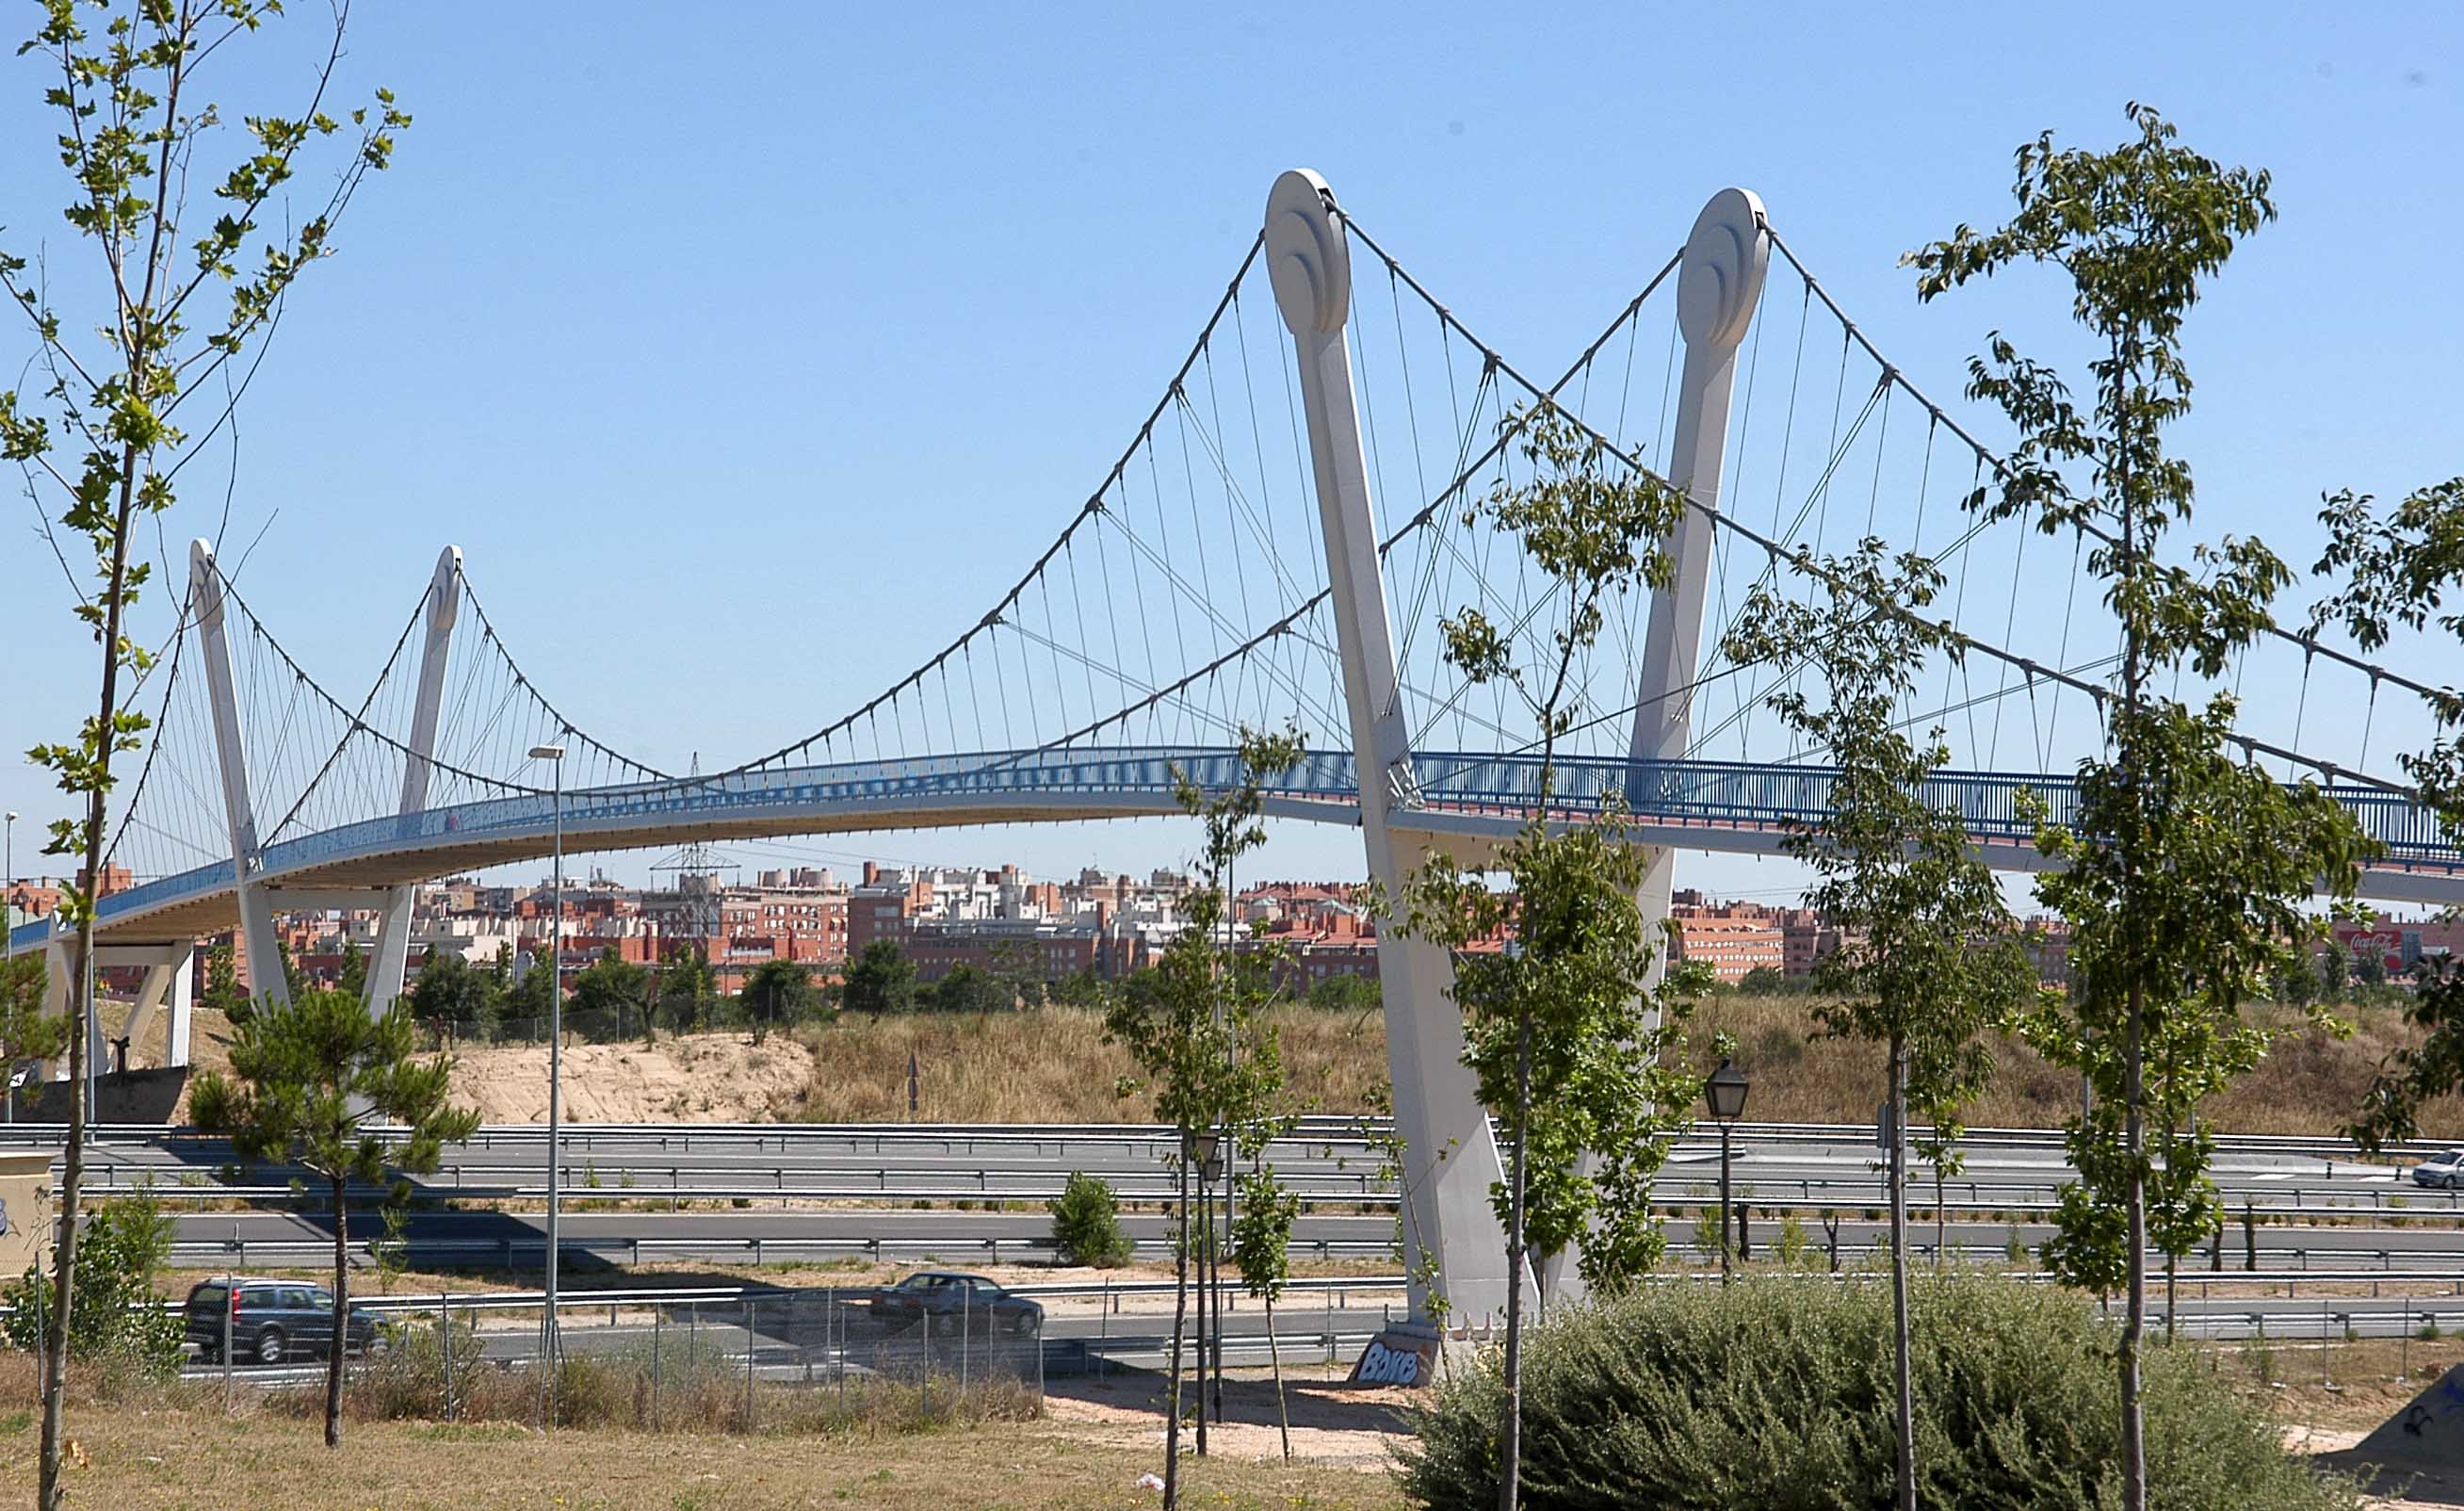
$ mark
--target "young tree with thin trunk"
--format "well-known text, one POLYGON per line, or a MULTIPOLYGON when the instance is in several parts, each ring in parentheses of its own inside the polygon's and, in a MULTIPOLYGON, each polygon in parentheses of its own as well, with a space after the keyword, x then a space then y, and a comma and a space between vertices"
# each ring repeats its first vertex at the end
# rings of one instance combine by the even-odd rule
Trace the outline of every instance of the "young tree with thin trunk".
MULTIPOLYGON (((1179 801, 1206 829, 1198 884, 1182 901, 1183 926, 1152 967, 1130 978, 1105 1011, 1105 1039, 1125 1047, 1144 1075, 1121 1079, 1116 1092, 1125 1098, 1151 1087, 1158 1116, 1176 1130, 1176 1304, 1168 1371, 1164 1504, 1179 1505, 1183 1366, 1191 1265, 1213 1252, 1212 1227, 1192 1224, 1194 1205, 1212 1206, 1199 1140, 1211 1136, 1227 1168, 1235 1153, 1256 1159, 1279 1128, 1284 1081, 1278 1035, 1260 1011, 1273 996, 1270 961, 1264 952, 1241 947, 1229 911, 1237 858, 1264 843, 1261 787, 1298 766, 1306 751, 1297 733, 1263 734, 1242 731, 1242 774, 1237 786, 1209 794, 1179 774, 1179 801)), ((1204 1452, 1205 1358, 1200 1353, 1199 1446, 1204 1452)))
POLYGON ((1919 1504, 1909 1334, 1906 1169, 1910 1115, 1925 1114, 1937 1172, 1956 1141, 1959 1112, 1981 1093, 1992 1067, 1981 1035, 2009 1017, 2033 994, 2035 979, 1995 878, 1972 846, 1954 798, 1929 785, 1950 757, 1938 727, 1920 744, 1903 732, 1896 713, 1928 653, 1959 653, 1947 628, 1921 618, 1942 583, 1933 563, 1911 554, 1888 560, 1881 541, 1868 538, 1852 557, 1796 564, 1816 585, 1815 602, 1793 603, 1768 586, 1756 588, 1727 640, 1726 655, 1734 664, 1805 663, 1815 692, 1793 681, 1767 700, 1783 723, 1836 767, 1827 816, 1793 826, 1784 849, 1818 874, 1804 901, 1839 932, 1839 944, 1815 966, 1814 985, 1835 996, 1813 1010, 1823 1033, 1882 1045, 1889 1167, 1897 1442, 1896 1504, 1906 1511, 1919 1504))
POLYGON ((1463 511, 1466 527, 1485 524, 1515 540, 1536 569, 1564 589, 1562 613, 1548 634, 1528 647, 1472 605, 1441 621, 1447 659, 1473 684, 1510 687, 1537 722, 1539 757, 1528 821, 1485 869, 1435 855, 1406 879, 1403 928, 1446 945, 1457 959, 1451 996, 1466 1021, 1464 1057, 1509 1149, 1507 1179, 1492 1193, 1507 1233, 1508 1285, 1498 1504, 1507 1511, 1518 1504, 1525 1278, 1533 1263, 1578 1242, 1586 1284, 1605 1290, 1650 1270, 1665 1247, 1650 1190, 1677 1131, 1689 1123, 1697 1080, 1664 1060, 1705 983, 1701 967, 1654 979, 1661 939, 1639 910, 1649 853, 1630 842, 1613 804, 1595 822, 1552 828, 1557 743, 1575 726, 1584 706, 1574 671, 1624 596, 1668 585, 1674 573, 1663 545, 1686 505, 1654 478, 1626 470, 1597 438, 1546 401, 1503 422, 1532 472, 1525 483, 1505 482, 1463 511), (1509 891, 1489 887, 1484 871, 1504 872, 1509 891))
MULTIPOLYGON (((40 519, 99 652, 96 709, 72 742, 35 745, 30 758, 52 770, 82 811, 53 825, 48 853, 76 857, 79 870, 58 911, 77 937, 66 993, 77 1019, 69 1037, 70 1134, 63 1156, 53 1317, 67 1318, 75 1284, 85 1123, 86 988, 93 971, 96 889, 111 849, 106 818, 119 758, 140 748, 149 722, 129 705, 152 662, 129 618, 149 571, 138 525, 172 507, 178 471, 224 433, 299 275, 331 253, 333 230, 368 173, 385 168, 407 117, 382 89, 374 106, 339 121, 324 108, 347 25, 348 4, 336 0, 332 36, 297 116, 250 112, 228 170, 213 170, 222 112, 199 98, 201 69, 216 54, 280 12, 275 0, 43 0, 40 23, 19 51, 56 70, 43 100, 58 113, 57 155, 73 182, 63 218, 96 252, 101 308, 64 311, 53 302, 47 258, 24 246, 0 251, 0 289, 29 321, 35 344, 33 387, 0 392, 0 456, 25 469, 40 519), (341 136, 350 153, 308 206, 292 206, 285 189, 318 144, 341 136), (70 569, 69 535, 92 564, 90 586, 70 569), (267 221, 283 228, 253 251, 247 244, 267 221), (212 219, 200 227, 190 213, 211 207, 212 219)), ((58 1325, 48 1342, 36 1505, 52 1511, 60 1503, 61 1407, 68 1339, 58 1325)))
POLYGON ((2314 785, 2285 789, 2233 751, 2233 700, 2221 693, 2195 710, 2158 693, 2181 668, 2211 681, 2271 623, 2270 606, 2291 573, 2262 544, 2230 537, 2181 561, 2163 554, 2164 537, 2192 512, 2191 470, 2167 449, 2166 432, 2189 410, 2191 385, 2180 345, 2184 317, 2239 243, 2275 215, 2267 173, 2222 166, 2177 144, 2175 129, 2150 107, 2130 105, 2134 137, 2108 152, 2056 148, 2050 132, 2018 149, 2013 218, 1991 232, 1960 226, 1949 238, 1909 254, 1922 301, 2016 265, 2049 265, 2069 278, 2072 314, 2096 344, 2084 410, 2056 368, 2025 357, 1998 334, 1971 368, 1969 396, 2000 407, 2020 433, 2000 479, 1968 500, 1991 518, 2024 517, 2045 530, 2091 533, 2086 561, 2121 628, 2121 667, 2102 711, 2110 752, 2081 763, 2072 822, 2041 829, 2038 847, 2057 867, 2040 878, 2037 895, 2071 924, 2073 988, 2030 1015, 2022 1030, 2037 1052, 2088 1077, 2096 1104, 2071 1122, 2069 1152, 2079 1180, 2064 1187, 2047 1261, 2071 1283, 2127 1296, 2117 1345, 2123 1511, 2146 1508, 2141 1364, 2146 1316, 2146 1248, 2180 1253, 2215 1231, 2221 1215, 2207 1169, 2211 1139, 2183 1125, 2197 1100, 2258 1062, 2268 1036, 2240 1015, 2321 925, 2306 906, 2313 891, 2349 898, 2369 847, 2350 816, 2314 785))
MULTIPOLYGON (((417 1058, 416 1032, 407 1002, 399 1001, 381 1017, 370 1017, 363 998, 314 988, 285 1005, 264 998, 231 1046, 231 1074, 208 1070, 191 1083, 191 1118, 202 1132, 227 1134, 243 1159, 296 1164, 326 1179, 334 1214, 332 1344, 326 1384, 325 1443, 339 1447, 348 1302, 348 1183, 374 1184, 398 1173, 430 1173, 438 1167, 443 1144, 468 1139, 479 1123, 477 1113, 451 1105, 449 1057, 417 1058), (405 1130, 399 1137, 374 1131, 388 1123, 405 1130)), ((390 1201, 407 1199, 408 1184, 396 1178, 390 1201)))

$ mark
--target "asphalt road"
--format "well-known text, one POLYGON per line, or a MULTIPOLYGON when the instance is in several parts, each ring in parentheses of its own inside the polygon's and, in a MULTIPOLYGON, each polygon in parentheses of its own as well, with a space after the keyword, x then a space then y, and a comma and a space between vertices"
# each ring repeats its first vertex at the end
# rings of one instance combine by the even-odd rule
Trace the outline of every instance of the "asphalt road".
MULTIPOLYGON (((1169 1141, 1147 1135, 999 1137, 954 1129, 943 1135, 757 1133, 680 1127, 655 1136, 583 1131, 567 1144, 561 1185, 568 1193, 650 1205, 695 1196, 926 1199, 993 1198, 1042 1201, 1076 1170, 1098 1175, 1129 1192, 1159 1197, 1172 1189, 1169 1141)), ((2418 1189, 2399 1167, 2357 1160, 2227 1150, 2215 1161, 2215 1176, 2230 1204, 2464 1213, 2464 1192, 2418 1189)), ((1745 1139, 1736 1145, 1731 1176, 1743 1195, 1844 1208, 1879 1205, 1884 1200, 1871 1143, 1834 1135, 1745 1139)), ((1988 1210, 2048 1202, 2071 1171, 2057 1143, 2022 1146, 1982 1142, 1969 1148, 1965 1168, 1946 1182, 1947 1198, 1988 1210)), ((221 1182, 233 1162, 227 1144, 177 1136, 102 1145, 90 1166, 99 1186, 150 1184, 178 1199, 221 1182)), ((439 1170, 414 1183, 434 1195, 544 1195, 546 1156, 543 1135, 495 1133, 485 1143, 451 1147, 439 1170)), ((1392 1201, 1378 1153, 1357 1141, 1312 1139, 1280 1143, 1268 1155, 1281 1177, 1300 1194, 1323 1201, 1392 1201)), ((1717 1144, 1691 1140, 1679 1144, 1662 1176, 1663 1189, 1678 1196, 1705 1194, 1718 1181, 1717 1144)), ((245 1186, 281 1186, 296 1172, 256 1168, 241 1173, 245 1186)), ((1931 1187, 1922 1163, 1914 1171, 1921 1197, 1931 1187)))

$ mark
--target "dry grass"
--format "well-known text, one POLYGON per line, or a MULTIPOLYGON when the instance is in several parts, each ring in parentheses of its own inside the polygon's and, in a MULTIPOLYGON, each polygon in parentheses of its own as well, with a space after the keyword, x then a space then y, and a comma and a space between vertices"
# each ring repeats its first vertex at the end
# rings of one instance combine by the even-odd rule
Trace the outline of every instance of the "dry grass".
MULTIPOLYGON (((1709 1001, 1696 1017, 1696 1037, 1706 1044, 1713 1031, 1727 1031, 1739 1042, 1738 1060, 1754 1078, 1749 1114, 1757 1120, 1871 1123, 1882 1096, 1881 1052, 1858 1042, 1808 1039, 1814 1028, 1808 999, 1733 996, 1709 1001)), ((2359 1109, 2377 1064, 2397 1046, 2417 1040, 2392 1007, 2345 1010, 2356 1030, 2348 1040, 2307 1030, 2278 1042, 2257 1071, 2203 1105, 2201 1120, 2220 1132, 2331 1135, 2359 1109)), ((1998 1067, 1994 1084, 1969 1119, 1976 1126, 2053 1126, 2077 1110, 2079 1083, 2074 1074, 2052 1067, 2025 1046, 2005 1038, 1993 1046, 1998 1067)), ((2425 1120, 2431 1137, 2464 1136, 2464 1108, 2450 1102, 2433 1104, 2425 1120)), ((2300 1016, 2289 1008, 2261 1008, 2256 1019, 2270 1027, 2298 1028, 2300 1016)))
MULTIPOLYGON (((1136 1070, 1126 1051, 1103 1041, 1101 1015, 1090 1010, 1053 1008, 1030 1011, 989 1014, 913 1014, 875 1019, 852 1014, 798 1033, 816 1054, 815 1076, 793 1116, 813 1122, 1090 1122, 1149 1121, 1154 1117, 1152 1099, 1143 1092, 1120 1099, 1115 1086, 1136 1070), (918 1107, 908 1111, 907 1078, 911 1052, 918 1067, 918 1107)), ((1387 1083, 1383 1025, 1377 1015, 1293 1008, 1274 1011, 1295 1101, 1308 1110, 1339 1113, 1365 1112, 1372 1093, 1387 1083)))
MULTIPOLYGON (((495 1421, 353 1421, 338 1452, 323 1448, 318 1391, 293 1392, 295 1404, 244 1389, 227 1416, 217 1386, 119 1385, 98 1391, 94 1381, 75 1375, 68 1412, 70 1505, 125 1511, 775 1511, 843 1503, 891 1511, 1097 1511, 1154 1503, 1133 1483, 1159 1461, 1159 1428, 1083 1422, 985 1418, 967 1424, 875 1416, 820 1431, 784 1431, 775 1416, 753 1434, 732 1430, 719 1389, 690 1432, 570 1427, 546 1434, 525 1424, 530 1401, 501 1402, 495 1421)), ((1190 1506, 1207 1511, 1389 1511, 1404 1504, 1387 1477, 1351 1467, 1253 1462, 1221 1456, 1189 1464, 1190 1506)), ((34 1485, 38 1438, 30 1358, 0 1356, 0 1483, 25 1493, 34 1485)), ((606 1415, 622 1415, 630 1403, 610 1402, 606 1415)), ((765 1411, 787 1392, 765 1393, 765 1411)))
MULTIPOLYGON (((912 1014, 876 1019, 851 1015, 797 1030, 794 1043, 776 1050, 811 1066, 796 1095, 762 1087, 759 1113, 800 1121, 848 1122, 910 1121, 990 1123, 1140 1122, 1154 1117, 1149 1095, 1116 1096, 1116 1084, 1135 1071, 1125 1052, 1103 1041, 1101 1015, 1089 1010, 1053 1009, 989 1014, 912 1014), (906 1078, 912 1053, 919 1069, 918 1104, 909 1113, 906 1078)), ((1715 1030, 1733 1033, 1754 1086, 1749 1113, 1758 1120, 1869 1123, 1881 1096, 1880 1053, 1859 1043, 1808 1039, 1815 1026, 1807 998, 1726 996, 1709 1000, 1697 1014, 1695 1038, 1706 1047, 1715 1030)), ((2307 1031, 2279 1042, 2258 1072, 2210 1102, 2202 1114, 2219 1131, 2328 1135, 2353 1113, 2384 1055, 2412 1037, 2393 1007, 2350 1010, 2356 1032, 2348 1041, 2307 1031)), ((1294 1008, 1275 1011, 1297 1106, 1320 1114, 1362 1114, 1387 1080, 1384 1026, 1378 1014, 1294 1008)), ((699 1109, 743 1102, 742 1055, 694 1052, 695 1039, 661 1041, 686 1073, 626 1100, 627 1076, 598 1078, 599 1115, 622 1122, 715 1116, 699 1109)), ((2001 1074, 1969 1121, 1980 1126, 2045 1126, 2058 1124, 2076 1107, 2077 1080, 2007 1039, 1995 1047, 2001 1074)), ((463 1054, 456 1084, 503 1074, 529 1087, 540 1078, 529 1060, 496 1059, 542 1052, 478 1050, 463 1054)), ((2432 1137, 2464 1136, 2464 1105, 2433 1106, 2428 1129, 2432 1137)), ((2288 1028, 2299 1022, 2291 1010, 2268 1008, 2261 1020, 2288 1028)), ((640 1056, 638 1047, 600 1046, 608 1055, 640 1056)))

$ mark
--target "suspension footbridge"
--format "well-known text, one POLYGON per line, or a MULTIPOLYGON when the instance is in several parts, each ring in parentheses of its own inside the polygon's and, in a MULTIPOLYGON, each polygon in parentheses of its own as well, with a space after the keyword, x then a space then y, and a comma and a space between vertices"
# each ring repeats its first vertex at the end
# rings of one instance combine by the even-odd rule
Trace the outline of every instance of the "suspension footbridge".
MULTIPOLYGON (((1926 395, 1825 290, 1751 193, 1724 189, 1578 358, 1545 385, 1527 376, 1390 254, 1312 173, 1278 179, 1265 219, 1161 393, 1088 493, 1054 502, 1055 539, 980 615, 873 698, 766 753, 713 773, 674 774, 599 738, 558 707, 493 627, 458 550, 446 548, 384 666, 362 693, 335 692, 276 638, 203 541, 194 544, 178 624, 139 692, 155 723, 139 770, 114 797, 110 858, 136 879, 99 903, 100 963, 146 969, 124 1033, 165 1011, 170 1061, 185 1064, 194 941, 234 927, 251 960, 274 959, 275 914, 334 907, 380 913, 371 995, 399 989, 415 882, 551 853, 680 845, 696 840, 1177 814, 1183 782, 1217 791, 1241 781, 1239 733, 1290 725, 1311 752, 1265 792, 1270 815, 1358 828, 1372 876, 1392 890, 1430 848, 1476 858, 1530 819, 1541 798, 1542 733, 1528 706, 1448 664, 1437 620, 1469 605, 1522 642, 1562 630, 1571 597, 1471 503, 1535 475, 1512 416, 1546 404, 1570 418, 1607 470, 1658 479, 1684 500, 1666 589, 1620 602, 1573 672, 1581 716, 1556 742, 1547 817, 1571 824, 1617 811, 1653 856, 1642 903, 1665 917, 1681 851, 1767 853, 1827 813, 1836 772, 1767 711, 1804 666, 1729 661, 1726 631, 1753 591, 1823 592, 1803 565, 1877 538, 1935 564, 1955 641, 1921 667, 1904 725, 1942 733, 1955 759, 1927 785, 1998 869, 2036 869, 2035 822, 2074 811, 2077 763, 2101 749, 2117 630, 2081 569, 2089 535, 1967 508, 2004 465, 1968 421, 1926 395), (527 752, 549 741, 568 749, 562 789, 544 787, 527 752)), ((2249 761, 2331 792, 2383 845, 2363 892, 2391 901, 2464 901, 2464 848, 2389 770, 2437 729, 2431 683, 2314 634, 2274 629, 2209 685, 2175 684, 2170 696, 2241 695, 2236 739, 2249 761)), ((1460 1318, 1502 1309, 1505 1267, 1487 1195, 1500 1165, 1461 1053, 1443 949, 1389 933, 1377 942, 1404 1174, 1398 1193, 1419 1313, 1438 1291, 1460 1318)), ((70 942, 40 922, 11 939, 65 964, 70 942)))

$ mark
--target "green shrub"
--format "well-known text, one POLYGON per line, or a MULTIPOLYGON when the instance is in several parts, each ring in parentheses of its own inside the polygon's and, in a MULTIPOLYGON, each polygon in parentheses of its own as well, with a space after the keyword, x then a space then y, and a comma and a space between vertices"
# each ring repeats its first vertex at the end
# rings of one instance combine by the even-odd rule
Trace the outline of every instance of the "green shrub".
MULTIPOLYGON (((184 1319, 159 1307, 152 1280, 168 1255, 174 1226, 150 1194, 142 1193, 98 1203, 86 1213, 69 1320, 69 1348, 76 1359, 132 1367, 146 1375, 168 1376, 179 1367, 184 1319)), ((38 1266, 30 1266, 0 1297, 8 1311, 0 1321, 0 1337, 18 1349, 39 1349, 53 1296, 51 1278, 38 1266)))
MULTIPOLYGON (((1526 1340, 1522 1480, 1529 1508, 1684 1508, 1688 1511, 1845 1511, 1888 1506, 1894 1485, 1889 1290, 1871 1280, 1832 1286, 1767 1278, 1727 1286, 1654 1286, 1593 1306, 1561 1309, 1526 1340)), ((1920 1502, 1929 1508, 2096 1508, 2117 1500, 2117 1413, 2109 1335, 2088 1305, 2061 1293, 1983 1274, 1954 1272, 1920 1279, 1913 1294, 1920 1502)), ((2152 1503, 2175 1511, 2327 1511, 2362 1503, 2347 1481, 2320 1478, 2285 1454, 2273 1423, 2209 1373, 2191 1351, 2153 1349, 2147 1363, 2146 1445, 2152 1503)), ((1403 1485, 1416 1501, 1436 1511, 1485 1511, 1494 1503, 1502 1383, 1493 1354, 1485 1366, 1454 1372, 1418 1417, 1419 1437, 1401 1450, 1403 1485)))
POLYGON ((1110 1268, 1128 1263, 1133 1245, 1119 1222, 1119 1202, 1114 1189, 1104 1180, 1073 1170, 1061 1196, 1048 1203, 1052 1218, 1052 1236, 1060 1263, 1110 1268))
POLYGON ((1786 1268, 1794 1269, 1805 1260, 1812 1247, 1808 1233, 1803 1224, 1792 1211, 1783 1216, 1777 1234, 1771 1244, 1771 1255, 1786 1268))

